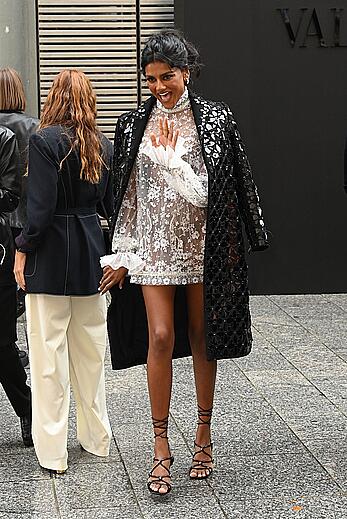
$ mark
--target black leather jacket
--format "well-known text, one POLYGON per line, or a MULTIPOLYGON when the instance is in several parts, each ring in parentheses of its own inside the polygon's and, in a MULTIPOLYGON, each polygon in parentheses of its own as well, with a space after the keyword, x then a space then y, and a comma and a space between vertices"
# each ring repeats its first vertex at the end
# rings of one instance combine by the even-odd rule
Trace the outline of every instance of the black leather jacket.
POLYGON ((19 152, 19 169, 21 181, 21 195, 19 204, 16 210, 9 215, 10 227, 23 228, 27 220, 26 215, 26 202, 27 198, 26 193, 26 188, 27 178, 25 175, 27 167, 28 147, 29 139, 32 133, 34 133, 38 125, 39 121, 38 119, 31 117, 22 112, 4 111, 0 111, 0 125, 9 128, 16 135, 19 152))
POLYGON ((14 247, 11 230, 8 220, 8 213, 14 211, 18 205, 20 194, 19 155, 15 134, 9 129, 0 126, 0 286, 14 283, 13 270, 14 247))

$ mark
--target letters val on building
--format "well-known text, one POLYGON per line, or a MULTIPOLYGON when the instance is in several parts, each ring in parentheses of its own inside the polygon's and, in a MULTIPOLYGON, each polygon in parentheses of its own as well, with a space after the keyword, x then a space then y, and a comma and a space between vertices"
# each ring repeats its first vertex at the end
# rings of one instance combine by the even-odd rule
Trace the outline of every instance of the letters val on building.
POLYGON ((318 47, 325 48, 332 47, 336 48, 347 47, 347 42, 343 43, 341 40, 341 29, 344 22, 347 26, 347 15, 344 14, 345 8, 336 7, 328 9, 323 14, 322 10, 319 11, 315 8, 302 7, 298 10, 287 8, 277 8, 281 16, 285 28, 289 37, 290 45, 294 47, 306 48, 308 41, 316 40, 318 47), (322 22, 323 16, 333 17, 333 34, 327 34, 323 32, 323 26, 322 22), (299 19, 294 24, 293 17, 293 12, 299 11, 299 16, 294 17, 299 19))

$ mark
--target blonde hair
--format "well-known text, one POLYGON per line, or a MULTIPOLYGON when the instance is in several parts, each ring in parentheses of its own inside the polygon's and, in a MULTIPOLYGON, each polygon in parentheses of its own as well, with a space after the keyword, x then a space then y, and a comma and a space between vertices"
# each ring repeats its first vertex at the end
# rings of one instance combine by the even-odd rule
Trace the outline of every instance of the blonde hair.
POLYGON ((0 71, 0 110, 21 111, 25 111, 26 106, 26 102, 23 83, 17 71, 11 68, 2 68, 0 71))
POLYGON ((72 130, 75 139, 72 143, 72 147, 64 161, 71 152, 73 148, 79 148, 79 152, 82 165, 80 174, 80 178, 94 184, 99 182, 101 177, 101 169, 104 164, 102 157, 102 149, 100 137, 96 122, 96 96, 90 81, 82 71, 74 69, 64 69, 55 77, 42 111, 39 128, 44 128, 55 125, 60 125, 72 130))

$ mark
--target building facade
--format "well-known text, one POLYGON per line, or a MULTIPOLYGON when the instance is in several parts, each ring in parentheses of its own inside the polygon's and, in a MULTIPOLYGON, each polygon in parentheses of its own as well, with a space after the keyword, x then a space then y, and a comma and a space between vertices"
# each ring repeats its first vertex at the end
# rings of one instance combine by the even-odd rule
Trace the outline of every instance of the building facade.
POLYGON ((80 68, 90 77, 97 92, 98 106, 98 122, 100 127, 108 136, 112 137, 116 119, 122 112, 135 108, 148 93, 140 72, 140 53, 145 40, 152 33, 160 29, 174 27, 174 0, 5 0, 2 4, 1 23, 3 30, 0 37, 0 66, 11 66, 19 70, 25 83, 28 100, 28 112, 38 115, 54 77, 63 68, 80 68))

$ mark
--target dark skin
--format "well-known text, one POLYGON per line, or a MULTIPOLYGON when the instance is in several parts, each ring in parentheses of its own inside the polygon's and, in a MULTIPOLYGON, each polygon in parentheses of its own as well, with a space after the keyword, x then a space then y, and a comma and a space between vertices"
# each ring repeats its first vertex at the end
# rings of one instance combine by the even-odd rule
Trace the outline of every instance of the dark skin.
MULTIPOLYGON (((172 380, 172 355, 174 343, 174 306, 175 286, 142 286, 146 309, 149 331, 149 348, 147 362, 147 376, 152 415, 155 419, 162 419, 169 415, 172 380)), ((195 381, 198 404, 204 409, 209 409, 213 407, 213 403, 217 365, 216 361, 207 361, 205 340, 204 321, 203 284, 193 284, 186 287, 189 327, 189 336, 193 359, 195 381)), ((172 108, 177 102, 183 93, 189 74, 187 69, 172 68, 165 63, 155 62, 147 65, 145 73, 147 82, 152 94, 167 108, 172 108)), ((165 119, 161 119, 157 134, 151 134, 152 146, 170 146, 175 149, 179 132, 165 119)), ((115 271, 110 267, 105 267, 103 277, 100 284, 100 292, 104 293, 117 283, 121 289, 128 270, 123 267, 115 271)), ((169 441, 165 438, 156 437, 154 447, 155 457, 159 459, 170 457, 169 441)), ((197 428, 196 435, 196 443, 207 446, 211 442, 210 427, 204 425, 197 428)), ((155 490, 163 494, 167 493, 167 486, 153 482, 151 486, 155 490)), ((167 472, 159 466, 154 472, 154 476, 165 476, 165 481, 170 482, 167 472)), ((201 477, 205 476, 205 470, 196 471, 192 470, 190 475, 201 477)), ((208 462, 209 460, 201 453, 196 460, 208 462)), ((169 468, 168 460, 165 464, 169 468)), ((206 465, 212 467, 211 463, 206 465)))

